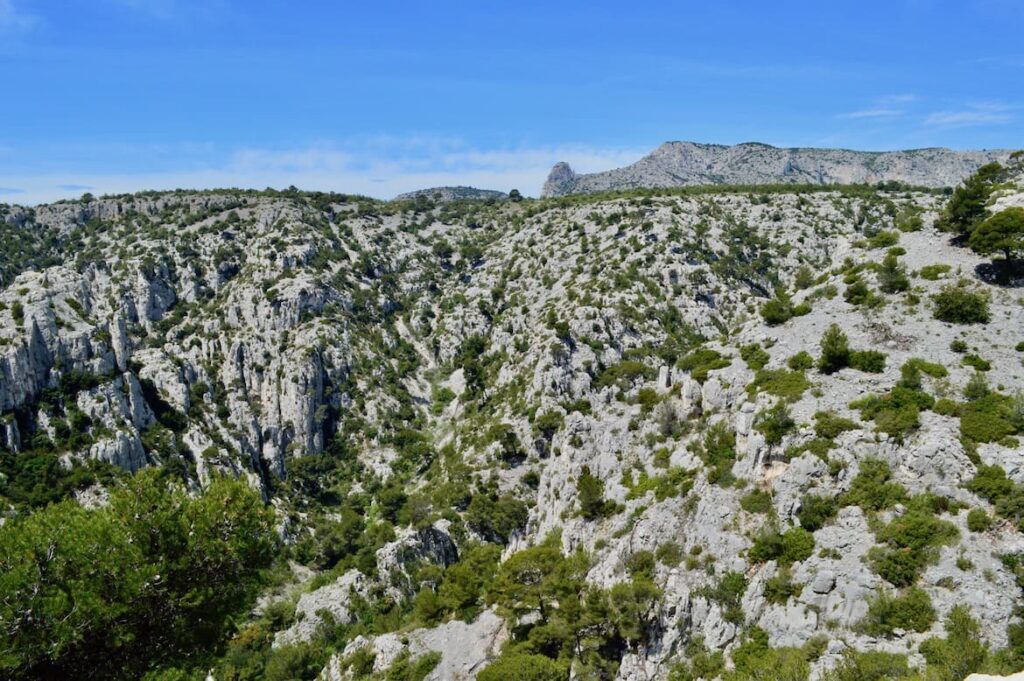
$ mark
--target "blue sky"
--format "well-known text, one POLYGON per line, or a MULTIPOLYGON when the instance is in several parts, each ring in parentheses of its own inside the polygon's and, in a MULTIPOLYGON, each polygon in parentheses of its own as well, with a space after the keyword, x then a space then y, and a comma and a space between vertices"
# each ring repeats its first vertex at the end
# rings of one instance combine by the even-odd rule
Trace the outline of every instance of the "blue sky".
POLYGON ((468 184, 536 194, 551 164, 565 159, 584 172, 630 163, 665 140, 888 149, 940 146, 982 148, 1024 146, 1024 6, 1022 0, 904 0, 845 2, 514 2, 272 2, 261 0, 0 0, 0 202, 31 203, 82 194, 182 187, 267 186, 344 191, 389 197, 400 191, 439 184, 468 184))

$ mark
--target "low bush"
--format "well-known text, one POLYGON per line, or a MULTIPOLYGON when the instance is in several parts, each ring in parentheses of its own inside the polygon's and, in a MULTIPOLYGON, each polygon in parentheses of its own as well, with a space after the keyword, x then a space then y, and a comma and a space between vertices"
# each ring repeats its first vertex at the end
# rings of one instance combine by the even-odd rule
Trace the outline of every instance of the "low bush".
POLYGON ((741 347, 740 352, 741 359, 747 364, 749 368, 756 371, 761 369, 769 363, 770 356, 759 344, 753 343, 741 347))
POLYGON ((752 396, 759 392, 763 392, 783 398, 788 401, 795 401, 800 399, 805 391, 810 387, 810 383, 803 372, 784 369, 761 369, 756 372, 754 380, 747 386, 747 392, 752 396))
POLYGON ((715 350, 707 348, 698 348, 683 356, 677 363, 677 367, 690 373, 693 379, 702 382, 706 381, 710 371, 725 368, 731 364, 731 360, 715 350))
POLYGON ((834 498, 814 495, 806 495, 800 499, 800 506, 797 516, 801 527, 810 532, 818 530, 835 517, 839 506, 834 498))
POLYGON ((967 516, 967 527, 972 532, 984 532, 990 528, 992 521, 990 515, 983 509, 979 508, 975 508, 970 510, 967 516))
POLYGON ((890 636, 897 629, 919 632, 927 631, 935 621, 936 615, 928 594, 921 589, 911 588, 896 597, 884 590, 869 602, 867 615, 861 625, 865 632, 873 636, 890 636))
POLYGON ((774 406, 758 415, 755 421, 755 429, 764 435, 766 443, 770 445, 779 445, 787 434, 796 428, 796 424, 791 415, 788 408, 784 402, 779 402, 774 406))
POLYGON ((776 531, 768 531, 761 534, 756 538, 753 545, 749 551, 749 559, 756 563, 775 560, 784 565, 804 560, 812 555, 814 547, 814 539, 812 533, 801 527, 794 527, 784 533, 780 533, 776 531))
POLYGON ((787 361, 787 365, 791 370, 798 371, 804 371, 810 369, 814 366, 814 361, 812 356, 805 351, 801 351, 791 356, 787 361))
POLYGON ((858 474, 853 478, 849 491, 841 497, 841 506, 856 505, 867 511, 877 511, 890 508, 896 504, 904 502, 907 498, 906 490, 898 483, 891 481, 891 471, 887 463, 876 459, 866 459, 860 462, 858 474))
POLYGON ((948 284, 932 297, 934 305, 934 318, 946 322, 960 324, 986 324, 990 318, 988 303, 988 298, 986 294, 968 289, 965 282, 961 281, 957 284, 948 284))
POLYGON ((771 495, 767 492, 759 489, 755 489, 750 491, 741 498, 740 503, 742 509, 748 512, 761 514, 766 513, 771 509, 772 505, 771 495))
POLYGON ((867 373, 880 373, 885 370, 886 362, 886 354, 879 351, 871 350, 857 350, 850 353, 849 358, 849 366, 860 371, 867 373))
POLYGON ((949 272, 952 268, 950 265, 942 263, 923 266, 919 273, 921 278, 932 281, 936 281, 943 275, 949 272))

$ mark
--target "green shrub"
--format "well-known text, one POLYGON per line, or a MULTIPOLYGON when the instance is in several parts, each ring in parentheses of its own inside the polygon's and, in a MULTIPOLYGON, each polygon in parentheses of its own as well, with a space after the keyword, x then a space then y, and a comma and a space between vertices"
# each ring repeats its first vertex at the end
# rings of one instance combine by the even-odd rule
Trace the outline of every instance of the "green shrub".
POLYGON ((987 211, 986 205, 994 186, 1006 172, 1000 163, 992 162, 981 167, 956 188, 936 223, 938 229, 968 236, 984 218, 987 211))
POLYGON ((875 547, 868 553, 874 569, 885 579, 896 586, 908 586, 913 584, 927 563, 936 557, 935 548, 956 539, 958 532, 952 523, 936 518, 933 513, 921 508, 912 508, 903 515, 895 519, 876 533, 878 540, 884 543, 885 547, 875 547))
POLYGON ((801 585, 795 584, 792 580, 792 574, 791 570, 787 565, 779 568, 776 574, 765 582, 764 593, 764 597, 769 603, 781 605, 785 604, 791 597, 799 595, 802 589, 801 585))
POLYGON ((895 596, 884 590, 869 602, 868 612, 862 625, 867 634, 874 636, 890 636, 897 629, 921 632, 927 631, 935 620, 935 612, 928 594, 921 589, 911 588, 900 595, 895 596))
POLYGON ((908 290, 910 287, 910 282, 905 269, 899 262, 895 254, 890 253, 884 259, 877 272, 877 276, 880 290, 885 293, 892 294, 908 290))
POLYGON ((784 402, 780 402, 768 410, 759 414, 755 421, 755 429, 764 435, 766 443, 770 445, 777 445, 781 443, 785 435, 795 429, 796 424, 791 415, 788 408, 784 402))
POLYGON ((996 393, 990 393, 964 404, 960 411, 960 428, 962 436, 977 443, 998 442, 1018 431, 1013 422, 1010 407, 1012 402, 1009 397, 996 393))
POLYGON ((869 350, 864 351, 858 350, 850 353, 849 358, 849 366, 860 371, 867 373, 880 373, 885 370, 886 362, 886 354, 879 351, 869 350))
POLYGON ((678 543, 670 540, 659 545, 655 553, 656 560, 661 563, 669 567, 675 567, 679 565, 683 557, 682 550, 678 543))
POLYGON ((943 263, 924 266, 920 271, 921 278, 932 281, 936 281, 944 274, 948 273, 952 268, 950 265, 943 263))
POLYGON ((991 525, 991 518, 985 510, 980 508, 975 508, 970 510, 967 516, 967 526, 970 531, 975 532, 983 532, 989 529, 991 525))
POLYGON ((949 284, 943 287, 940 292, 932 297, 934 305, 934 318, 948 323, 966 324, 987 323, 990 318, 987 295, 983 293, 969 290, 966 286, 966 282, 961 281, 957 284, 949 284))
POLYGON ((791 356, 787 361, 787 365, 791 370, 798 371, 805 371, 812 368, 814 365, 813 357, 805 351, 801 351, 791 356))
POLYGON ((962 365, 974 368, 976 371, 985 372, 991 370, 991 363, 977 355, 972 353, 964 356, 961 361, 962 365))
POLYGON ((747 387, 748 393, 752 396, 759 392, 763 392, 783 398, 789 401, 797 401, 810 386, 810 382, 802 371, 795 371, 784 369, 762 369, 757 371, 754 379, 747 387))
POLYGON ((751 370, 760 370, 769 363, 770 356, 759 344, 753 343, 741 347, 740 352, 741 357, 751 370))
POLYGON ((849 419, 838 416, 835 412, 829 411, 820 411, 814 414, 815 422, 815 432, 817 436, 821 438, 832 439, 838 437, 841 433, 859 429, 860 427, 857 423, 849 419))
POLYGON ((543 655, 525 654, 509 652, 503 654, 496 660, 481 671, 477 676, 478 681, 507 681, 511 679, 518 681, 564 681, 568 674, 568 661, 554 660, 543 655))
POLYGON ((804 560, 812 555, 814 546, 814 539, 812 533, 802 527, 794 527, 784 533, 780 533, 776 531, 768 531, 761 534, 756 538, 749 552, 750 560, 757 563, 775 560, 782 564, 788 564, 804 560))
POLYGON ((909 681, 915 677, 909 668, 906 655, 877 651, 859 651, 852 649, 847 649, 844 653, 842 662, 823 677, 823 681, 898 681, 905 678, 909 681))
POLYGON ((850 350, 847 336, 838 325, 832 324, 826 331, 821 340, 821 354, 818 361, 818 368, 821 373, 828 374, 834 373, 849 365, 850 357, 850 350))
POLYGON ((842 498, 842 506, 856 505, 867 511, 877 511, 890 508, 896 504, 905 501, 907 497, 905 489, 899 484, 891 481, 891 470, 885 462, 875 459, 864 459, 860 464, 858 473, 851 483, 850 489, 842 498))
POLYGON ((109 678, 140 678, 145 671, 204 654, 230 630, 233 618, 242 617, 251 605, 264 581, 260 571, 269 566, 277 547, 274 515, 245 482, 215 478, 201 496, 192 496, 182 486, 168 482, 156 469, 142 470, 111 494, 110 506, 88 511, 72 500, 50 506, 0 526, 0 617, 4 624, 0 675, 9 678, 16 671, 21 678, 86 678, 101 670, 109 678))
POLYGON ((577 494, 580 507, 580 513, 585 519, 592 520, 610 516, 618 512, 618 507, 614 502, 604 499, 604 482, 599 478, 591 474, 589 466, 584 466, 577 481, 577 494))
POLYGON ((763 490, 757 489, 750 491, 741 498, 740 503, 742 509, 751 513, 767 513, 771 508, 772 501, 769 493, 763 490))
POLYGON ((968 344, 964 341, 960 339, 956 339, 950 342, 950 350, 955 353, 960 354, 965 353, 968 349, 968 344))
POLYGON ((693 450, 709 468, 708 481, 725 487, 729 486, 734 479, 731 472, 736 457, 735 446, 736 442, 735 431, 731 429, 725 420, 715 422, 709 427, 702 440, 693 446, 693 450))
POLYGON ((614 386, 621 390, 628 390, 638 381, 654 379, 655 371, 642 362, 634 360, 622 360, 599 373, 595 380, 595 386, 599 388, 614 386))
POLYGON ((838 509, 838 505, 835 498, 812 495, 806 495, 800 499, 800 506, 797 516, 801 527, 810 532, 814 532, 822 527, 834 517, 838 509))
POLYGON ((714 350, 706 348, 699 348, 692 351, 680 359, 677 363, 677 367, 690 373, 693 379, 702 382, 707 380, 709 372, 730 366, 731 360, 714 350))

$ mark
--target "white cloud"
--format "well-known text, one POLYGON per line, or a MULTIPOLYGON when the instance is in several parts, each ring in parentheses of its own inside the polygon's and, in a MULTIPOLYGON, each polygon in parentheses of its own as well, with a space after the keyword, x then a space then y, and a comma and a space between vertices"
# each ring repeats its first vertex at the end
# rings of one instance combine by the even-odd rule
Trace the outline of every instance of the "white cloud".
POLYGON ((1013 107, 997 102, 984 102, 969 105, 961 110, 952 110, 933 112, 926 117, 924 124, 939 127, 963 127, 1004 124, 1014 121, 1013 107))
POLYGON ((259 189, 293 185, 302 189, 362 194, 388 199, 402 192, 440 185, 466 185, 506 191, 518 187, 524 194, 537 196, 554 162, 568 161, 578 173, 605 170, 633 163, 651 149, 607 149, 583 146, 526 147, 506 149, 484 149, 464 144, 459 140, 425 137, 398 138, 380 137, 350 141, 344 144, 321 144, 289 149, 246 148, 236 150, 221 161, 197 170, 127 173, 100 173, 78 172, 0 176, 0 186, 18 186, 25 191, 17 197, 19 203, 33 204, 78 196, 86 185, 93 194, 134 192, 149 189, 241 187, 259 189))
POLYGON ((15 7, 14 0, 0 0, 0 34, 7 32, 21 32, 29 30, 35 26, 38 20, 35 16, 24 12, 15 7))
POLYGON ((850 112, 839 114, 838 118, 853 119, 868 119, 891 118, 901 116, 906 113, 906 105, 916 101, 917 97, 913 94, 895 94, 875 98, 871 106, 850 112))
POLYGON ((874 108, 872 109, 867 109, 840 114, 841 118, 859 119, 864 118, 881 118, 898 116, 904 114, 903 110, 882 108, 874 108))

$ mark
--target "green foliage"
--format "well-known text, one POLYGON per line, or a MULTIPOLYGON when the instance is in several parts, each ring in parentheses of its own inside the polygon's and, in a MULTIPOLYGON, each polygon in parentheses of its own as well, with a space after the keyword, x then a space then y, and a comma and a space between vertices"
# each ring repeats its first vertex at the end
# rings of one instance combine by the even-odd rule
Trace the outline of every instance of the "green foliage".
POLYGON ((802 585, 795 584, 792 580, 792 572, 788 565, 780 567, 776 574, 765 582, 764 593, 765 599, 770 603, 780 605, 784 605, 791 597, 799 595, 802 590, 802 585))
POLYGON ((951 270, 952 268, 949 264, 943 263, 939 263, 922 267, 919 273, 922 278, 931 281, 936 281, 943 275, 951 270))
POLYGON ((6 622, 0 641, 0 668, 13 678, 34 678, 41 674, 67 678, 86 677, 98 668, 117 678, 137 678, 145 669, 208 654, 225 633, 230 617, 241 613, 256 595, 261 569, 268 566, 275 552, 274 515, 243 482, 216 479, 202 496, 191 498, 183 488, 160 478, 157 472, 146 470, 113 493, 109 507, 89 511, 70 501, 50 506, 0 528, 0 591, 8 596, 0 606, 0 621, 6 622))
POLYGON ((796 428, 796 424, 791 415, 788 408, 784 402, 779 402, 767 411, 760 413, 755 421, 755 429, 764 435, 766 443, 770 445, 779 445, 787 434, 796 428))
POLYGON ((806 681, 810 672, 809 660, 816 654, 817 647, 809 643, 805 648, 771 648, 768 643, 768 636, 763 630, 756 628, 749 632, 749 638, 734 650, 732 654, 735 669, 722 676, 723 681, 806 681))
MULTIPOLYGON (((630 481, 627 499, 641 498, 649 492, 654 492, 657 502, 670 498, 683 496, 689 492, 693 485, 693 479, 690 472, 680 467, 673 467, 661 475, 649 476, 646 471, 642 472, 635 484, 630 481)), ((615 504, 610 502, 612 507, 611 514, 622 510, 615 504)))
POLYGON ((975 442, 998 442, 1018 431, 1019 426, 1015 423, 1012 409, 1013 399, 992 391, 965 403, 960 410, 960 428, 962 436, 975 442))
POLYGON ((967 527, 972 532, 983 532, 991 528, 992 520, 988 513, 983 508, 974 508, 969 511, 967 517, 967 527))
POLYGON ((525 527, 528 517, 528 511, 524 503, 510 494, 499 495, 492 491, 474 494, 466 512, 465 518, 467 525, 489 541, 506 544, 515 531, 525 527))
POLYGON ((971 353, 964 356, 961 360, 962 365, 973 368, 978 371, 985 372, 991 370, 991 363, 976 354, 971 353))
POLYGON ((705 587, 702 591, 702 595, 709 599, 718 603, 725 612, 724 616, 726 620, 740 625, 744 619, 744 614, 741 606, 742 598, 748 586, 748 582, 742 573, 730 571, 723 574, 716 585, 712 587, 705 587))
POLYGON ((895 586, 909 586, 915 582, 926 565, 937 557, 936 548, 957 539, 958 533, 953 523, 936 518, 928 509, 913 507, 903 515, 896 518, 876 533, 877 538, 885 546, 872 548, 868 555, 874 568, 881 576, 895 586))
POLYGON ((770 356, 758 343, 746 344, 740 348, 740 355, 749 368, 756 371, 761 369, 769 363, 770 356))
POLYGON ((834 439, 844 432, 856 430, 860 427, 857 423, 849 419, 838 416, 834 411, 820 411, 815 413, 815 434, 821 438, 834 439))
POLYGON ((661 563, 669 567, 673 567, 678 566, 682 559, 682 550, 678 543, 671 541, 667 541, 659 545, 655 553, 656 560, 661 563))
POLYGON ((921 410, 931 409, 936 401, 932 396, 922 391, 897 384, 886 395, 871 395, 851 403, 850 407, 861 411, 862 418, 874 421, 877 431, 894 436, 900 441, 907 432, 919 427, 919 414, 921 410))
POLYGON ((740 501, 741 508, 747 512, 763 514, 768 512, 771 508, 772 503, 771 496, 766 490, 754 489, 743 496, 740 501))
POLYGON ((783 533, 772 530, 764 532, 757 537, 749 552, 750 559, 755 562, 766 562, 770 560, 775 560, 782 564, 788 564, 805 560, 813 553, 814 543, 813 533, 801 527, 794 527, 783 533))
POLYGON ((807 302, 794 306, 788 295, 784 291, 779 290, 776 297, 762 304, 760 309, 760 313, 763 319, 768 326, 779 326, 795 316, 802 316, 807 314, 812 310, 807 302))
POLYGON ((999 669, 990 669, 989 652, 983 641, 979 625, 971 616, 969 608, 964 605, 957 605, 951 609, 944 622, 946 638, 931 638, 921 643, 919 649, 927 663, 927 681, 960 681, 975 672, 990 671, 998 673, 999 669))
POLYGON ((709 481, 725 487, 729 486, 734 479, 731 472, 736 457, 735 446, 736 441, 735 431, 731 429, 726 421, 722 420, 714 423, 707 431, 702 441, 693 447, 696 453, 709 468, 708 477, 709 481))
POLYGON ((818 361, 818 368, 821 373, 828 374, 834 373, 849 365, 850 353, 848 338, 838 325, 832 324, 826 331, 821 340, 821 354, 818 361))
POLYGON ((994 253, 1002 253, 1008 262, 1024 252, 1024 208, 1018 207, 1010 207, 986 219, 975 227, 969 238, 969 244, 972 249, 982 255, 988 255, 994 253))
POLYGON ((906 655, 877 651, 859 651, 852 649, 847 649, 840 664, 824 676, 824 681, 896 681, 915 678, 908 666, 906 655))
POLYGON ((857 350, 850 353, 849 358, 849 366, 860 371, 867 373, 881 373, 885 370, 886 362, 886 354, 879 351, 871 350, 857 350))
POLYGON ((896 255, 890 252, 883 260, 877 271, 877 277, 880 290, 889 294, 897 293, 905 291, 910 288, 910 282, 905 268, 900 264, 896 255))
POLYGON ((754 380, 748 385, 747 390, 749 394, 754 395, 759 392, 765 392, 792 401, 797 401, 810 386, 810 382, 802 371, 795 371, 784 369, 761 369, 756 372, 754 380))
POLYGON ((552 659, 543 655, 517 653, 511 652, 504 654, 481 671, 477 676, 478 681, 508 681, 513 679, 517 681, 564 681, 568 676, 568 662, 552 659))
POLYGON ((960 324, 986 324, 990 318, 988 303, 988 295, 967 289, 966 282, 962 281, 956 284, 947 284, 936 294, 932 298, 934 306, 933 318, 946 322, 960 324))
POLYGON ((861 624, 866 633, 873 636, 891 636, 896 629, 901 629, 919 632, 927 631, 935 620, 935 612, 928 594, 921 589, 911 588, 896 596, 884 590, 869 602, 868 613, 861 624))
POLYGON ((654 379, 655 371, 642 362, 634 360, 623 360, 602 371, 595 379, 595 385, 599 388, 614 386, 621 390, 628 390, 638 381, 654 379))
POLYGON ((836 515, 838 508, 835 498, 812 495, 806 495, 800 499, 800 506, 797 516, 801 527, 810 532, 814 532, 822 527, 836 515))
POLYGON ((791 356, 787 361, 787 365, 791 370, 798 371, 805 371, 811 369, 814 365, 813 357, 805 351, 801 351, 791 356))
POLYGON ((986 204, 995 184, 1003 174, 1004 169, 999 163, 993 162, 981 167, 960 186, 955 189, 943 212, 935 224, 940 230, 952 232, 963 235, 969 235, 982 220, 986 213, 986 204))
POLYGON ((591 474, 589 466, 584 466, 577 481, 577 495, 580 507, 581 516, 589 520, 594 520, 615 514, 619 509, 615 503, 604 499, 604 482, 599 478, 591 474))
POLYGON ((896 504, 904 502, 907 497, 905 489, 897 483, 891 481, 891 471, 887 463, 877 459, 865 459, 860 462, 858 474, 854 477, 849 490, 840 500, 843 506, 856 505, 867 511, 877 511, 890 508, 896 504))
POLYGON ((731 360, 714 350, 707 348, 697 348, 680 359, 677 363, 677 367, 690 373, 694 380, 702 382, 706 381, 710 371, 725 368, 731 364, 731 360))

